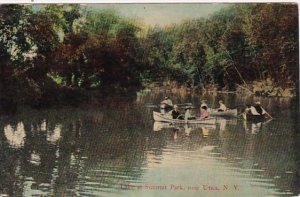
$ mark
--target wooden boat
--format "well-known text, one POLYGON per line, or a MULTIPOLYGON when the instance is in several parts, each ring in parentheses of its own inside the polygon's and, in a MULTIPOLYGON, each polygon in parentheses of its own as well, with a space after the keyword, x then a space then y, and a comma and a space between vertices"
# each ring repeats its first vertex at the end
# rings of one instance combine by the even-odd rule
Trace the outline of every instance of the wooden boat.
POLYGON ((210 112, 210 116, 214 116, 227 117, 237 117, 238 112, 237 109, 231 109, 224 111, 219 111, 216 109, 210 109, 209 112, 210 112))
POLYGON ((212 117, 211 117, 204 119, 196 118, 198 119, 189 120, 185 121, 185 120, 176 119, 172 119, 172 117, 167 115, 162 114, 158 112, 153 111, 153 117, 155 121, 162 122, 176 123, 181 124, 214 124, 216 123, 216 119, 212 117))
MULTIPOLYGON (((180 108, 184 108, 189 107, 193 108, 194 107, 192 103, 183 103, 181 104, 174 104, 176 105, 180 108)), ((173 109, 173 106, 175 105, 171 106, 170 105, 163 103, 161 103, 160 106, 161 109, 173 109)))
POLYGON ((263 115, 255 115, 243 113, 242 116, 243 120, 248 121, 258 122, 262 122, 266 120, 267 120, 267 118, 265 114, 263 115))

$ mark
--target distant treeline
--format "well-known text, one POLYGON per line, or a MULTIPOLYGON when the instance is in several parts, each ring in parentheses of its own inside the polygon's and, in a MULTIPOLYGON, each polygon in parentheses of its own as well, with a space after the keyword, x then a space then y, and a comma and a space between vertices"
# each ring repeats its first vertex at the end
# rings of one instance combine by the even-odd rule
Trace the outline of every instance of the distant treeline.
POLYGON ((62 102, 75 103, 83 101, 86 97, 87 92, 113 93, 135 91, 155 82, 175 81, 180 85, 195 87, 200 85, 215 84, 220 88, 233 89, 235 84, 243 84, 255 81, 270 79, 276 84, 284 88, 295 86, 298 82, 298 10, 296 4, 275 3, 271 4, 235 4, 227 7, 210 17, 191 20, 178 24, 165 27, 149 27, 139 21, 122 17, 112 10, 89 10, 79 5, 45 5, 37 8, 31 5, 0 5, 0 104, 5 105, 29 104, 40 105, 53 104, 62 102))

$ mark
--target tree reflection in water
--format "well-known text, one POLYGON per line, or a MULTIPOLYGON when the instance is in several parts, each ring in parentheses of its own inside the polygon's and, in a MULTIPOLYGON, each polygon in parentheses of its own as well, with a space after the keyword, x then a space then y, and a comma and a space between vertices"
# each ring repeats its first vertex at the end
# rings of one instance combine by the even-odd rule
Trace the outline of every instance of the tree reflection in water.
MULTIPOLYGON (((151 122, 152 110, 128 102, 127 104, 117 105, 105 108, 101 106, 96 108, 34 111, 25 111, 14 117, 0 117, 0 159, 0 171, 1 175, 0 184, 0 194, 12 196, 28 196, 35 195, 54 196, 99 195, 125 193, 129 191, 120 190, 120 184, 124 183, 141 184, 145 181, 149 181, 149 173, 161 169, 162 165, 186 165, 196 164, 192 167, 206 168, 210 171, 210 166, 201 165, 202 159, 208 156, 212 161, 220 162, 229 168, 224 170, 235 178, 235 173, 240 173, 250 182, 258 187, 268 190, 268 186, 260 185, 260 181, 271 185, 272 191, 289 192, 296 191, 297 168, 294 156, 295 152, 292 132, 295 126, 288 121, 274 121, 253 126, 251 122, 244 125, 242 121, 236 120, 219 119, 216 125, 209 127, 205 125, 174 125, 151 122), (179 128, 175 133, 174 128, 179 128)), ((151 95, 151 99, 160 100, 158 95, 151 95)), ((160 176, 169 176, 162 171, 160 176)))

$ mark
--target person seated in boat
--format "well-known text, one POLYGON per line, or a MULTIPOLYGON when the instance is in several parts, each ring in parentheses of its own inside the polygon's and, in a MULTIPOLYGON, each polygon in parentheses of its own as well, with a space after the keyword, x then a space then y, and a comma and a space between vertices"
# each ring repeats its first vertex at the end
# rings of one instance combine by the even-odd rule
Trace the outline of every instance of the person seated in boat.
POLYGON ((254 107, 255 106, 250 105, 252 104, 247 104, 246 106, 245 113, 248 115, 259 115, 254 107))
POLYGON ((164 107, 164 108, 169 107, 169 108, 173 108, 173 104, 172 100, 168 97, 166 96, 162 102, 161 100, 161 105, 165 106, 164 107))
POLYGON ((204 106, 200 107, 200 119, 204 119, 209 117, 210 114, 209 114, 207 106, 204 106))
POLYGON ((218 108, 218 112, 222 112, 227 110, 227 108, 221 99, 219 102, 220 107, 218 108))
POLYGON ((246 107, 244 111, 245 114, 250 114, 251 110, 250 112, 251 106, 250 104, 246 104, 246 107))
POLYGON ((175 119, 184 119, 183 115, 181 115, 178 109, 178 106, 176 105, 175 104, 173 108, 175 109, 173 109, 171 115, 172 113, 172 118, 175 119))
POLYGON ((258 101, 256 102, 255 103, 254 107, 256 111, 259 115, 265 115, 266 113, 266 111, 261 107, 261 103, 258 101))
POLYGON ((201 100, 201 105, 200 106, 201 108, 205 106, 207 109, 208 107, 208 106, 206 102, 206 100, 201 100))
POLYGON ((185 116, 184 117, 185 121, 190 120, 196 119, 196 117, 191 115, 191 111, 190 113, 191 107, 187 107, 185 110, 185 116))
POLYGON ((251 115, 257 116, 262 115, 266 114, 265 113, 265 112, 266 111, 260 107, 260 106, 260 102, 256 102, 255 106, 253 106, 249 104, 246 105, 246 109, 245 110, 246 114, 251 115), (261 108, 262 109, 259 109, 259 107, 261 108))

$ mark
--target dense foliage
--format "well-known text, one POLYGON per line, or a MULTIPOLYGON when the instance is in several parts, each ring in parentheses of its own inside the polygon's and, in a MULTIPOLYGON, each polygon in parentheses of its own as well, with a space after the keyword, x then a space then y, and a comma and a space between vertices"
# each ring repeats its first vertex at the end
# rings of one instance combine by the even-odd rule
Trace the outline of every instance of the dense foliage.
POLYGON ((166 27, 144 27, 141 22, 119 16, 116 12, 108 10, 96 11, 87 10, 77 5, 51 5, 43 6, 38 9, 34 8, 30 5, 0 5, 0 97, 2 106, 28 103, 42 105, 71 100, 82 97, 82 91, 93 90, 100 92, 124 92, 133 91, 155 82, 175 81, 180 85, 193 86, 215 84, 220 88, 232 89, 237 84, 244 84, 267 79, 284 88, 295 86, 298 82, 298 12, 296 4, 272 4, 236 4, 226 8, 208 18, 201 18, 166 27))
POLYGON ((196 85, 200 83, 216 83, 220 87, 227 86, 232 87, 235 83, 240 84, 251 82, 255 80, 262 80, 271 79, 274 83, 279 84, 283 87, 297 85, 298 75, 298 13, 296 5, 288 4, 238 4, 225 9, 207 19, 202 19, 190 21, 177 25, 173 28, 155 29, 150 30, 147 36, 150 43, 156 47, 150 48, 152 52, 159 51, 149 56, 155 57, 159 65, 167 65, 171 67, 179 68, 185 74, 187 74, 192 85, 196 85), (160 35, 161 42, 153 36, 153 31, 160 35))

